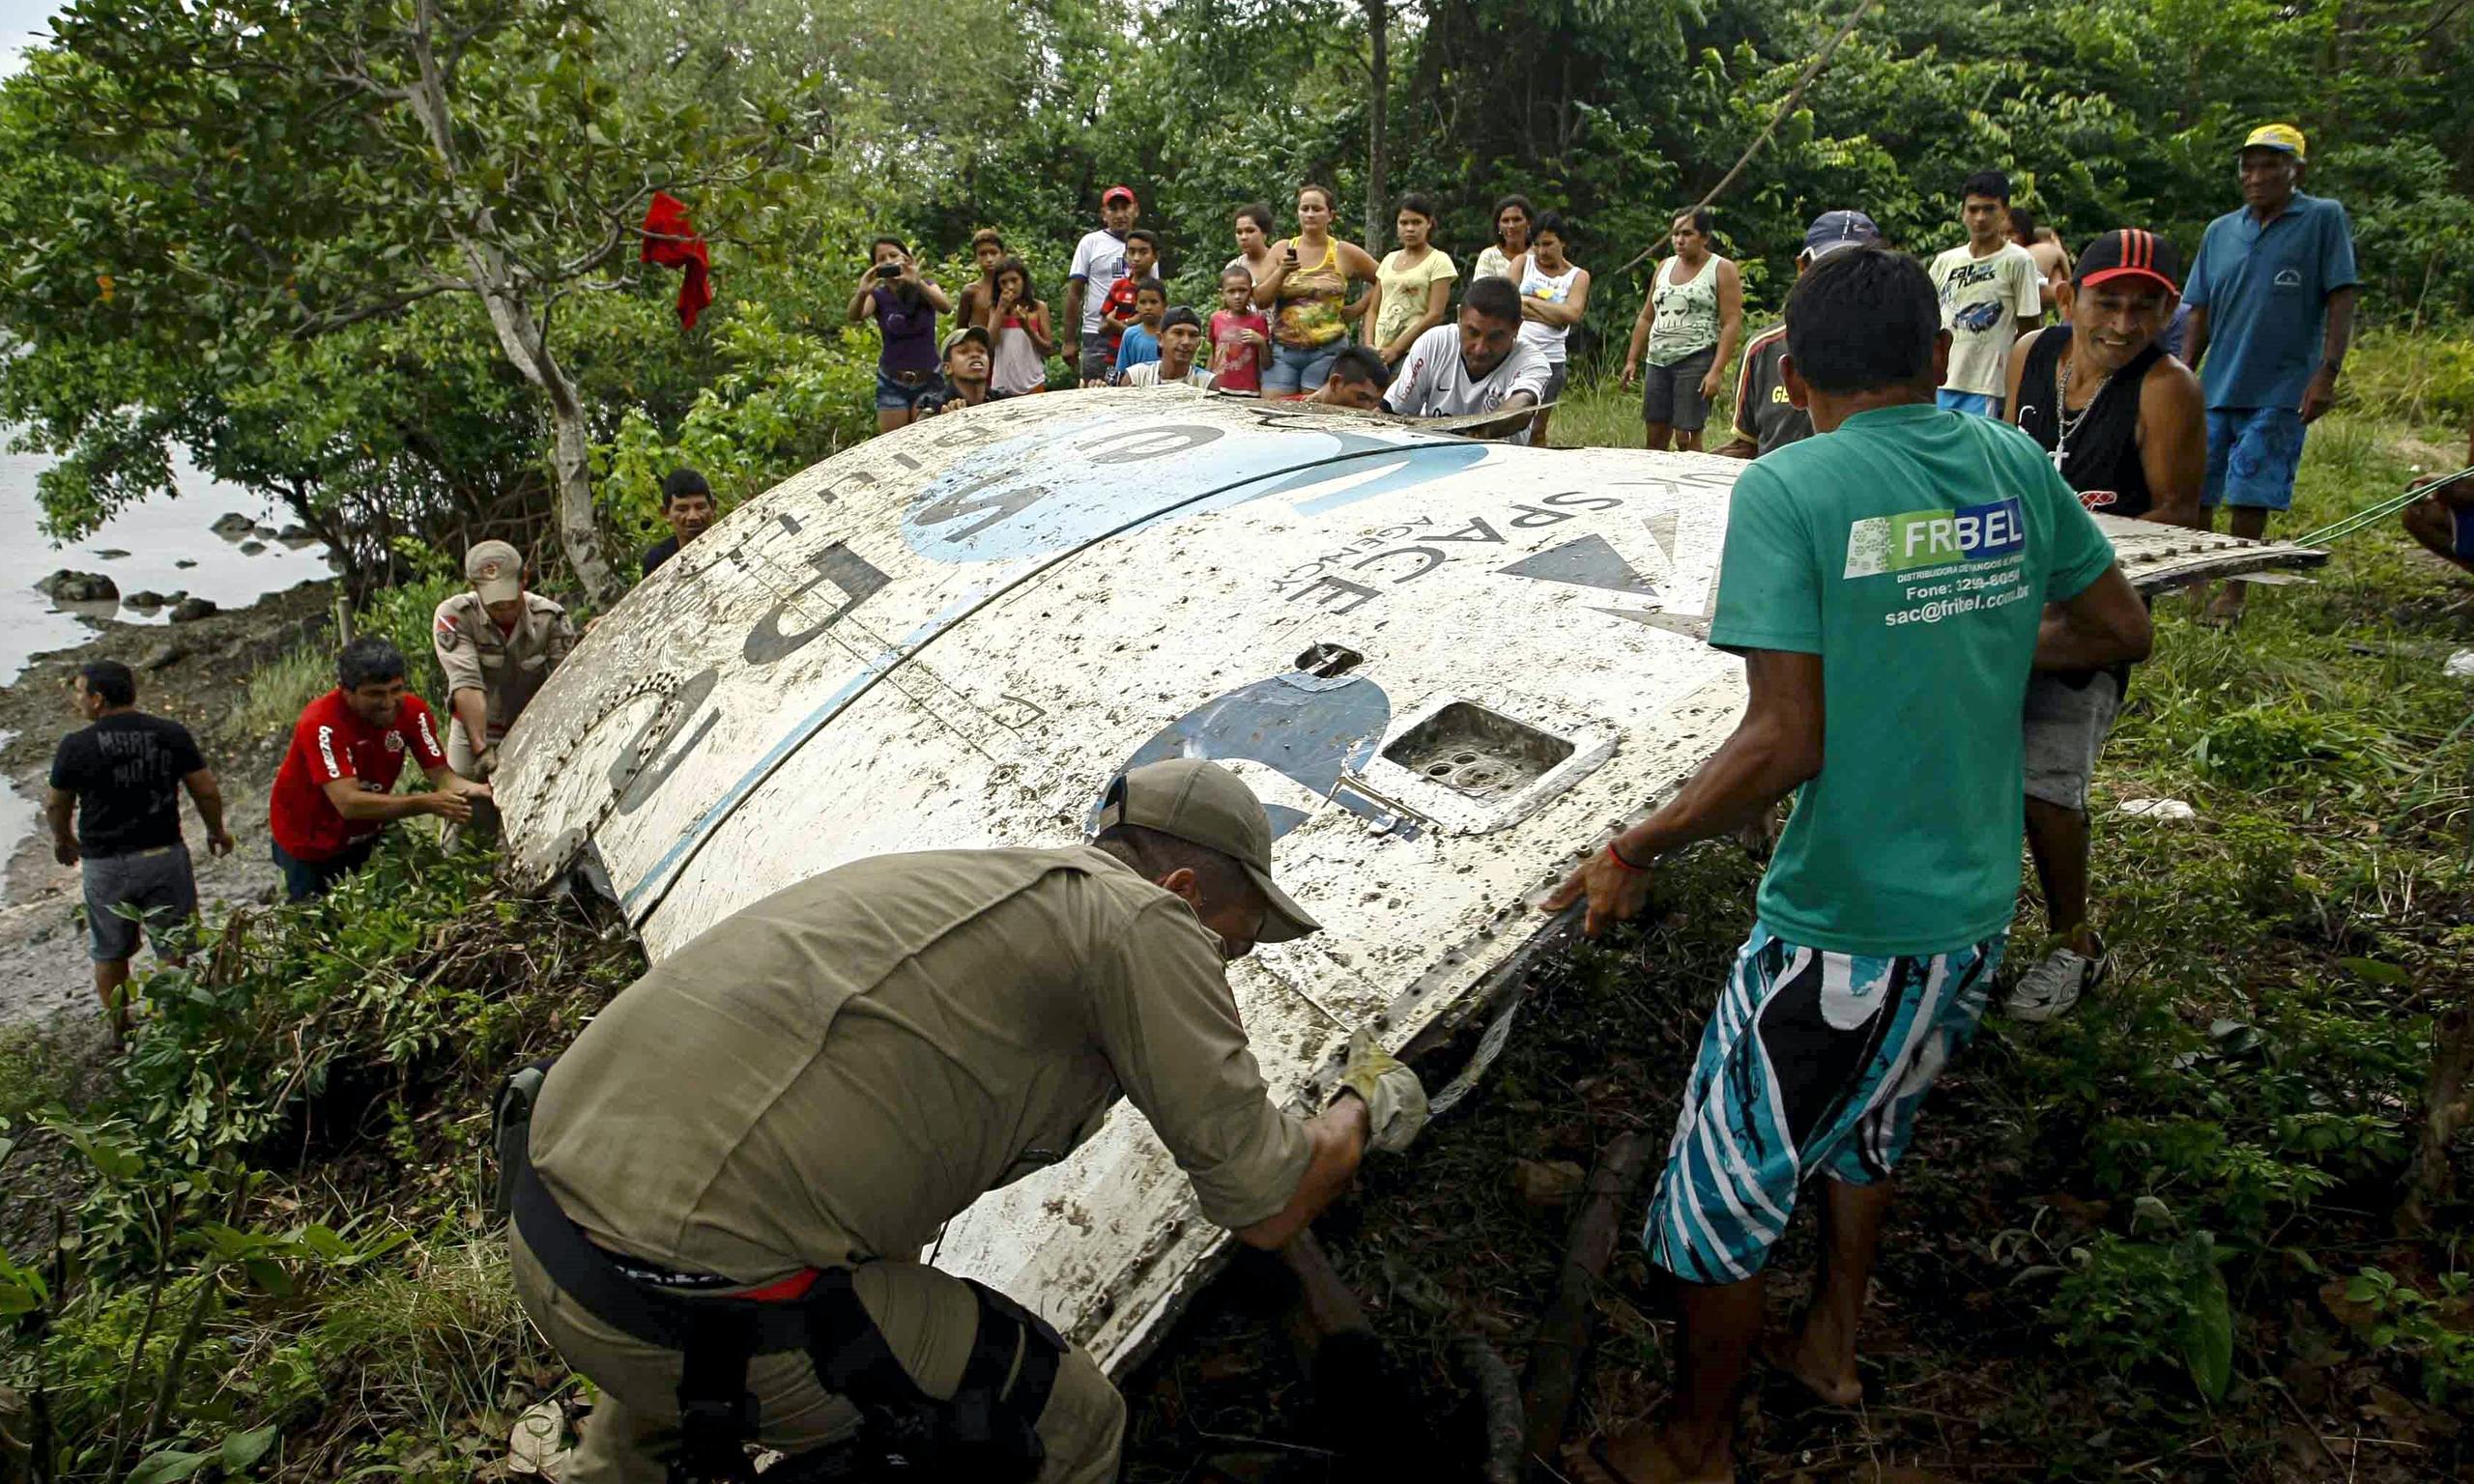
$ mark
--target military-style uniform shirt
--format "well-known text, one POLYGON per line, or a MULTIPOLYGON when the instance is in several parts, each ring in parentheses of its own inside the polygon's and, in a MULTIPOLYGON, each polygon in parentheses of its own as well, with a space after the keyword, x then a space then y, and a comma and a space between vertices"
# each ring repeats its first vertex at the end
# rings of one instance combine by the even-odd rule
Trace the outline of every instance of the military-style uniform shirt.
MULTIPOLYGON (((477 593, 468 588, 441 602, 434 614, 434 649, 446 683, 447 708, 451 714, 453 692, 468 688, 479 688, 485 695, 487 739, 467 739, 473 753, 500 740, 576 642, 577 634, 561 604, 528 591, 523 595, 527 613, 511 634, 503 633, 489 615, 477 593)), ((450 725, 460 733, 463 725, 459 719, 450 725)))
POLYGON ((1251 1226, 1281 1211, 1304 1176, 1310 1151, 1302 1121, 1273 1105, 1240 1023, 1216 939, 1183 902, 1094 847, 924 852, 864 859, 791 887, 717 924, 619 994, 555 1065, 542 1091, 529 1140, 534 1166, 563 1210, 603 1246, 675 1268, 760 1285, 802 1269, 914 1257, 947 1220, 988 1191, 1062 1158, 1094 1130, 1119 1093, 1143 1113, 1192 1181, 1205 1215, 1227 1228, 1251 1226))

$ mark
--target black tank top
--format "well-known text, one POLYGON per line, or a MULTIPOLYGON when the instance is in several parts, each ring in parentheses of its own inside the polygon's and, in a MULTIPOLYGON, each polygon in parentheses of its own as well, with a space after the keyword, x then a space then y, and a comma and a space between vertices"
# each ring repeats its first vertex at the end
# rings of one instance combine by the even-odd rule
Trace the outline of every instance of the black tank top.
MULTIPOLYGON (((2071 430, 2061 475, 2091 511, 2125 518, 2143 518, 2153 505, 2140 453, 2138 432, 2141 390, 2146 373, 2165 353, 2154 343, 2112 377, 2071 430)), ((2065 324, 2045 328, 2031 348, 2021 377, 2018 425, 2050 453, 2060 442, 2061 402, 2057 370, 2071 344, 2072 327, 2065 324)))

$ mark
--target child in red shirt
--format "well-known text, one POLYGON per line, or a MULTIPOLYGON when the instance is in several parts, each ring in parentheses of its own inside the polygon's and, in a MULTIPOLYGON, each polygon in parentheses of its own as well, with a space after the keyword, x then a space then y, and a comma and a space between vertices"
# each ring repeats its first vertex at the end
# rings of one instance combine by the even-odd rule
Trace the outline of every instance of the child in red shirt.
MULTIPOLYGON (((1158 235, 1147 228, 1136 228, 1125 235, 1125 274, 1108 288, 1102 309, 1102 328, 1110 364, 1114 362, 1125 329, 1140 321, 1136 298, 1140 284, 1155 277, 1159 257, 1158 235)), ((1085 385, 1104 385, 1106 381, 1094 381, 1085 385)))
POLYGON ((1252 275, 1241 266, 1225 271, 1221 282, 1223 308, 1211 314, 1207 333, 1212 347, 1210 365, 1218 390, 1259 395, 1261 371, 1269 364, 1271 355, 1270 328, 1266 316, 1252 305, 1252 275))

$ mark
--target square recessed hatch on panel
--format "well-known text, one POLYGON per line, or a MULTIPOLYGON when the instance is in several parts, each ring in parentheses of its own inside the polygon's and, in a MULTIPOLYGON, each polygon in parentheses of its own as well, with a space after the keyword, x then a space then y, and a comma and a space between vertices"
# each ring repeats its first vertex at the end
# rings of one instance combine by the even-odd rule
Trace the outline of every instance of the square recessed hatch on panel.
POLYGON ((1474 702, 1453 699, 1405 731, 1381 753, 1384 757, 1415 775, 1483 804, 1510 797, 1571 756, 1575 750, 1571 741, 1538 729, 1474 702))

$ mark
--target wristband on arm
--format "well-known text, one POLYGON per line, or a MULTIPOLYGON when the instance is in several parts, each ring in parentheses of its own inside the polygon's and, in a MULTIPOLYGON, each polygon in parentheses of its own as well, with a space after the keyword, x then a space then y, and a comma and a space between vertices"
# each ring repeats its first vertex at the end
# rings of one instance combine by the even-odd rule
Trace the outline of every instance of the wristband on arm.
POLYGON ((1623 869, 1637 873, 1647 872, 1650 869, 1649 865, 1634 862, 1624 855, 1615 840, 1611 839, 1606 845, 1607 854, 1623 869))

